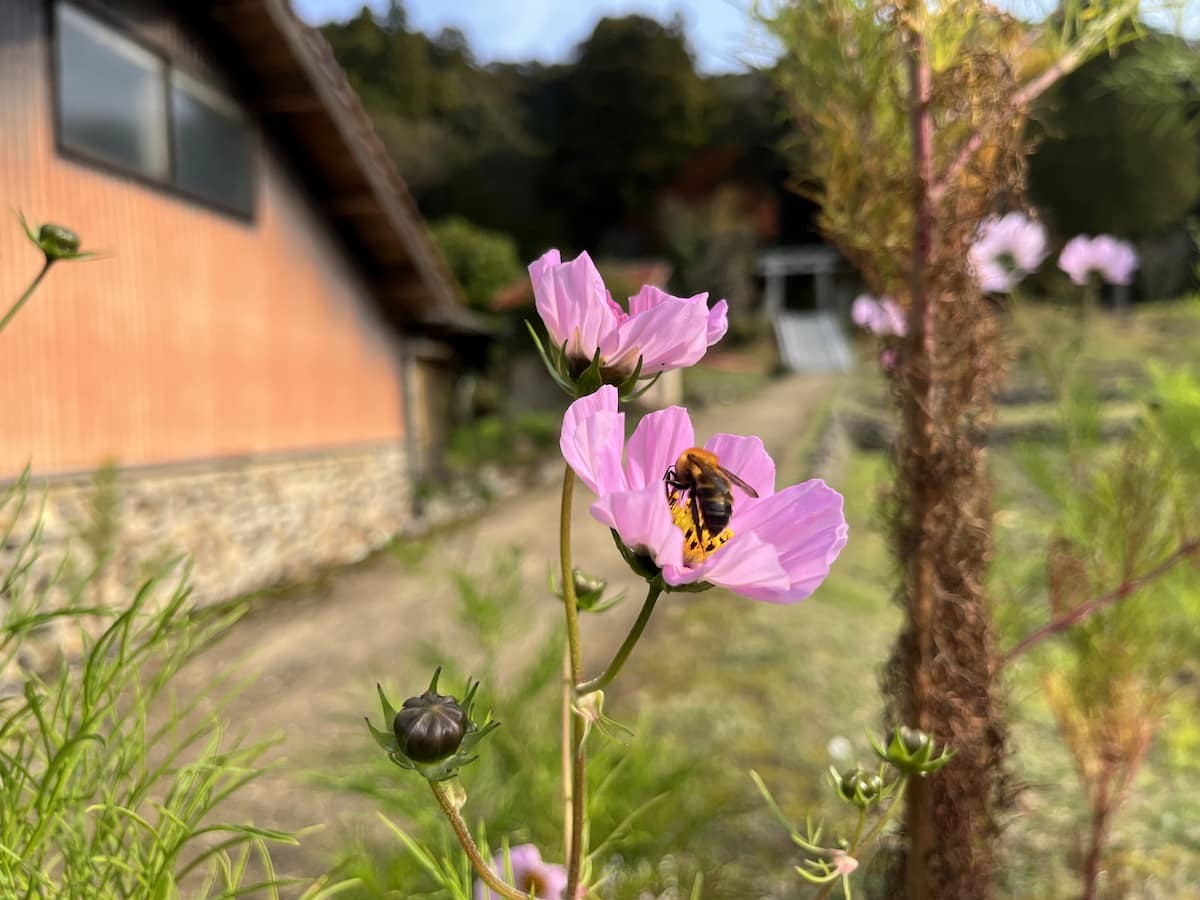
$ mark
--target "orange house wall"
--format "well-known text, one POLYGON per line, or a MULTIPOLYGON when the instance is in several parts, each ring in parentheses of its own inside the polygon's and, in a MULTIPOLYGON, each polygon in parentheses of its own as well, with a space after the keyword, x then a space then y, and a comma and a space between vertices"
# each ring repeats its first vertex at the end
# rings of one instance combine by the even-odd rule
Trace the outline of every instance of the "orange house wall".
MULTIPOLYGON (((11 476, 30 461, 36 473, 90 469, 106 460, 133 465, 399 441, 404 435, 401 376, 396 345, 372 313, 367 289, 269 142, 257 140, 257 208, 254 223, 245 223, 159 190, 60 156, 56 149, 44 0, 6 0, 0 7, 0 307, 7 308, 39 270, 41 257, 22 234, 13 212, 20 209, 33 222, 53 221, 75 229, 101 260, 56 264, 38 292, 0 337, 0 477, 11 476)), ((142 31, 187 44, 168 14, 148 15, 142 9, 142 31)))

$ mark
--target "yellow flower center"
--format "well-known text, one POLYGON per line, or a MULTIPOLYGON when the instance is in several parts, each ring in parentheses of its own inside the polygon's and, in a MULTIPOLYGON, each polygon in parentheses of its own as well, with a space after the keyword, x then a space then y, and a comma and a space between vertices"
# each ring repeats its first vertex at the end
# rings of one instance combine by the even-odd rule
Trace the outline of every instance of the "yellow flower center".
POLYGON ((685 565, 694 566, 702 562, 728 542, 733 536, 732 530, 727 527, 716 535, 711 534, 693 515, 690 502, 677 491, 672 491, 669 496, 669 503, 674 524, 684 533, 684 550, 683 555, 685 565))

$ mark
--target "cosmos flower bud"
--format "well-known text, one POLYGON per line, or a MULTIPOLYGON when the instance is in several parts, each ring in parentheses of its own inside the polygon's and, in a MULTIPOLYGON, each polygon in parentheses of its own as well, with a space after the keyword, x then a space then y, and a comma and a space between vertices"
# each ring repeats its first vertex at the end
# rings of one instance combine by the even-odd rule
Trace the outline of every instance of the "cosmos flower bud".
POLYGON ((860 766, 840 774, 831 769, 835 788, 840 798, 846 802, 864 808, 879 799, 883 786, 882 775, 865 771, 860 766))
POLYGON ((454 697, 427 691, 420 695, 406 699, 394 719, 393 728, 398 743, 408 757, 416 762, 431 763, 451 756, 459 747, 465 735, 467 723, 466 715, 454 697))
POLYGON ((871 737, 870 739, 876 754, 906 775, 915 775, 923 777, 939 770, 949 762, 955 753, 944 747, 939 751, 932 736, 921 730, 904 726, 897 726, 894 730, 886 749, 871 737))
POLYGON ((38 232, 37 243, 49 260, 54 260, 71 257, 78 254, 81 242, 80 237, 73 231, 62 226, 51 224, 43 224, 38 232))
MULTIPOLYGON (((608 582, 600 577, 589 575, 576 567, 573 571, 573 583, 577 609, 581 612, 602 613, 612 608, 624 599, 624 591, 612 597, 604 597, 608 582)), ((560 581, 552 571, 549 578, 551 592, 560 598, 564 598, 560 581)))
POLYGON ((481 740, 499 725, 487 714, 479 725, 472 717, 475 696, 479 686, 479 682, 469 683, 462 700, 437 693, 437 684, 441 671, 440 666, 435 672, 428 688, 424 693, 406 700, 399 711, 395 711, 380 686, 378 691, 384 722, 391 724, 391 732, 378 729, 367 719, 368 727, 377 744, 387 752, 390 759, 401 768, 416 771, 431 782, 441 782, 455 777, 461 767, 477 759, 473 752, 481 740))
POLYGON ((18 213, 18 219, 27 237, 44 255, 48 265, 59 260, 82 259, 93 257, 93 253, 80 251, 81 239, 77 233, 63 226, 54 224, 44 224, 35 231, 23 216, 18 213))
POLYGON ((577 603, 581 609, 592 609, 600 600, 607 583, 605 579, 588 575, 578 568, 573 568, 573 580, 577 603))

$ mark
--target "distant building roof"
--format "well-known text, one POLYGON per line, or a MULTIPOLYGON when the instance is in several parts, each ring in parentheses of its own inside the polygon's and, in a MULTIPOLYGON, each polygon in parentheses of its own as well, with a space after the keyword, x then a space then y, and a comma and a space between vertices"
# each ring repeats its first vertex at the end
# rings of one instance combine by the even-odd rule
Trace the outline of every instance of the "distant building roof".
POLYGON ((238 71, 245 99, 261 116, 265 128, 281 142, 377 295, 383 312, 396 326, 445 328, 461 320, 466 312, 455 282, 431 240, 414 201, 362 105, 321 33, 299 21, 285 0, 214 0, 190 8, 187 14, 214 33, 228 55, 227 62, 238 71))

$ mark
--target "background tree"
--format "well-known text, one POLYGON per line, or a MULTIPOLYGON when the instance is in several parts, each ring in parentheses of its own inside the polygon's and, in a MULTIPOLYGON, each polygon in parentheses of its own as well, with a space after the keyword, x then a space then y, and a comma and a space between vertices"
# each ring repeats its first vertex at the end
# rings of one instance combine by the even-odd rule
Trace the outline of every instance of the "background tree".
POLYGON ((1184 40, 1152 32, 1113 56, 1104 55, 1090 62, 1046 92, 1036 106, 1030 131, 1035 147, 1029 163, 1029 196, 1061 235, 1111 233, 1134 239, 1149 237, 1182 221, 1200 198, 1200 60, 1184 40))
POLYGON ((776 72, 797 121, 798 173, 821 204, 821 230, 863 270, 875 291, 899 298, 907 308, 907 331, 892 382, 902 425, 895 446, 896 479, 890 505, 894 555, 903 575, 897 598, 906 618, 884 680, 891 718, 922 729, 958 750, 958 757, 934 781, 915 781, 908 796, 906 855, 888 896, 957 899, 991 896, 1007 727, 997 680, 996 636, 984 588, 991 549, 991 486, 983 450, 1001 363, 995 307, 982 296, 967 265, 967 252, 982 216, 1021 195, 1025 149, 1021 132, 1031 104, 1060 78, 1120 38, 1137 0, 1094 6, 1067 0, 1052 27, 1031 28, 978 1, 864 3, 859 0, 815 0, 781 5, 767 22, 786 49, 776 72))
MULTIPOLYGON (((590 37, 579 47, 576 62, 563 72, 557 117, 558 130, 552 161, 556 183, 566 208, 580 212, 568 218, 571 241, 578 246, 597 247, 603 234, 596 223, 607 222, 626 227, 653 220, 655 189, 675 175, 704 141, 705 94, 679 21, 667 26, 643 16, 601 19, 590 37)), ((617 240, 615 249, 637 251, 636 243, 617 240)))
POLYGON ((515 241, 506 234, 481 228, 460 217, 449 217, 431 225, 430 232, 450 270, 462 288, 468 304, 479 310, 487 310, 492 299, 498 291, 522 279, 525 271, 517 252, 515 241))

